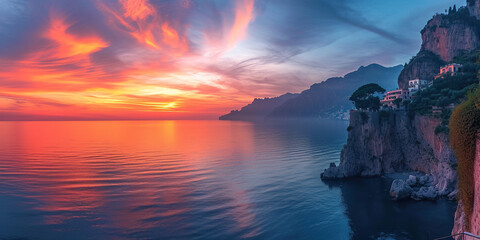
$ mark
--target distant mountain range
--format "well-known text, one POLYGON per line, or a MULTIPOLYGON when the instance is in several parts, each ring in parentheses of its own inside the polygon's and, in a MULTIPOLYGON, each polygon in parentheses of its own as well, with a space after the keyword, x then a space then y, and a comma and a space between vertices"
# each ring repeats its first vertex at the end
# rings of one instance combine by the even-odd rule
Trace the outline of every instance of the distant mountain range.
POLYGON ((299 96, 300 94, 287 93, 277 97, 259 99, 261 98, 255 98, 253 102, 244 107, 240 110, 234 110, 227 114, 220 117, 220 120, 260 120, 264 118, 269 114, 275 109, 279 107, 289 100, 291 100, 299 96))
POLYGON ((310 88, 298 94, 287 93, 278 97, 261 99, 257 98, 250 104, 244 107, 240 110, 234 110, 227 114, 220 117, 219 120, 249 120, 254 121, 266 118, 296 118, 317 117, 343 119, 348 119, 348 112, 353 107, 352 103, 348 100, 351 94, 359 87, 368 83, 376 83, 388 90, 397 88, 397 78, 404 67, 401 65, 390 67, 386 67, 376 64, 372 64, 365 67, 363 66, 356 71, 349 73, 343 77, 338 77, 330 78, 320 83, 313 84, 310 88))

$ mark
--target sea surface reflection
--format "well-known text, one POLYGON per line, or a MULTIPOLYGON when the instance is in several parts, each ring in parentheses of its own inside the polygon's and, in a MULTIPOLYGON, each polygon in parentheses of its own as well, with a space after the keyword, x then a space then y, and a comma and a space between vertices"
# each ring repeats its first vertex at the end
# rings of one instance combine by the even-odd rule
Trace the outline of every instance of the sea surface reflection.
MULTIPOLYGON (((373 179, 371 183, 346 182, 342 184, 321 182, 319 174, 331 162, 338 162, 341 149, 346 140, 346 121, 306 121, 257 123, 210 121, 105 121, 65 122, 0 122, 0 238, 53 239, 126 239, 131 238, 152 239, 342 239, 370 237, 381 231, 394 234, 406 231, 405 236, 415 237, 425 232, 411 230, 408 226, 418 219, 396 221, 394 227, 375 223, 375 228, 367 223, 391 214, 387 207, 395 209, 403 205, 389 201, 380 185, 380 200, 374 203, 382 207, 370 215, 365 206, 376 208, 365 195, 358 198, 354 194, 362 194, 361 188, 372 190, 381 179, 373 179)), ((410 202, 405 204, 427 210, 434 217, 429 226, 440 227, 438 234, 448 233, 453 220, 454 203, 444 202, 439 205, 410 202)), ((404 213, 401 218, 409 218, 404 213)))

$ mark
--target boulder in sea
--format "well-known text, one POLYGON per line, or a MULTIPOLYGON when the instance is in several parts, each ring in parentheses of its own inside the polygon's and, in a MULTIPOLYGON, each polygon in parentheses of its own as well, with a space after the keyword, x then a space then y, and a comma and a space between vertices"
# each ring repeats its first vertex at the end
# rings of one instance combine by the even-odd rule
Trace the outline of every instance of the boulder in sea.
POLYGON ((422 184, 422 186, 426 184, 430 181, 429 176, 425 176, 427 175, 419 177, 418 181, 421 186, 422 184))
POLYGON ((436 199, 438 195, 438 190, 433 186, 429 186, 431 187, 422 187, 417 191, 412 193, 412 198, 416 200, 434 200, 436 199))
POLYGON ((409 198, 413 190, 412 189, 404 180, 400 179, 395 179, 392 184, 391 187, 390 192, 390 196, 395 200, 400 200, 404 199, 409 198))
POLYGON ((412 175, 409 175, 409 177, 406 181, 407 184, 412 187, 416 185, 417 183, 417 177, 412 175))
POLYGON ((343 178, 345 177, 343 173, 343 171, 340 166, 336 166, 336 164, 332 162, 329 167, 330 168, 325 169, 323 173, 321 173, 320 177, 325 180, 330 179, 338 179, 343 178))

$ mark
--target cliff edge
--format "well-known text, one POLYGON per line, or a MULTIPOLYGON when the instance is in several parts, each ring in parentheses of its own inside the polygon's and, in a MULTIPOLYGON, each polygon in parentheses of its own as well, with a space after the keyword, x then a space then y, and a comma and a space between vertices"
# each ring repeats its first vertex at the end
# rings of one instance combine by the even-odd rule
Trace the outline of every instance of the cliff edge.
POLYGON ((398 84, 400 88, 404 89, 408 88, 408 80, 419 78, 421 79, 432 80, 439 67, 446 63, 453 61, 455 57, 467 53, 480 47, 480 0, 467 0, 467 7, 462 7, 457 11, 453 11, 446 14, 436 14, 426 25, 421 31, 422 43, 419 53, 407 64, 398 79, 398 84))
POLYGON ((455 168, 457 161, 452 150, 449 145, 448 137, 443 133, 435 134, 435 129, 440 123, 440 119, 425 116, 417 115, 411 119, 405 111, 389 111, 371 112, 351 111, 349 131, 347 142, 342 151, 339 166, 332 165, 321 174, 322 179, 335 179, 362 176, 378 176, 389 173, 415 171, 423 173, 432 178, 432 183, 439 196, 445 196, 455 191, 456 187, 457 177, 455 168))

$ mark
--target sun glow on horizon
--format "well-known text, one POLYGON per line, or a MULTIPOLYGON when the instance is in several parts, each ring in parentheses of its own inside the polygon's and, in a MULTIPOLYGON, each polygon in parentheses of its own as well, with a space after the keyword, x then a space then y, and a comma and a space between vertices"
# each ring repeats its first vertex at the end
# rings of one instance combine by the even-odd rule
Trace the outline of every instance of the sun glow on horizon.
POLYGON ((233 12, 233 20, 224 22, 224 34, 213 34, 211 29, 197 28, 182 17, 187 16, 196 3, 186 0, 171 4, 176 13, 168 12, 166 2, 157 6, 148 0, 123 0, 106 2, 94 0, 94 6, 103 22, 93 26, 83 22, 89 19, 77 19, 65 9, 51 7, 48 12, 48 22, 31 36, 38 42, 33 42, 26 53, 16 60, 0 59, 0 77, 4 84, 0 85, 0 110, 4 116, 41 116, 45 117, 52 116, 91 118, 115 118, 132 117, 145 118, 182 117, 181 113, 188 117, 199 115, 217 115, 236 103, 249 97, 225 97, 232 93, 232 89, 226 84, 226 80, 234 77, 210 68, 210 64, 221 60, 222 52, 235 47, 236 43, 246 38, 246 33, 249 23, 253 20, 254 0, 237 0, 227 11, 233 12), (216 36, 215 42, 211 42, 191 36, 191 32, 202 32, 204 36, 216 36), (201 46, 207 42, 222 50, 213 57, 208 57, 209 46, 201 46))

